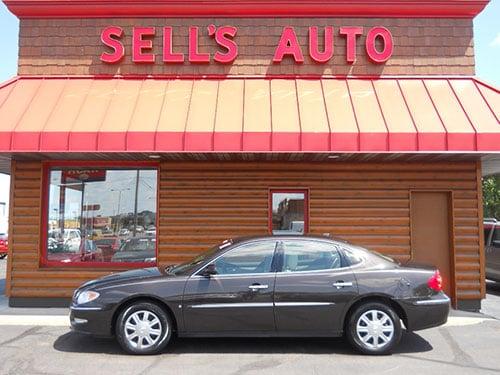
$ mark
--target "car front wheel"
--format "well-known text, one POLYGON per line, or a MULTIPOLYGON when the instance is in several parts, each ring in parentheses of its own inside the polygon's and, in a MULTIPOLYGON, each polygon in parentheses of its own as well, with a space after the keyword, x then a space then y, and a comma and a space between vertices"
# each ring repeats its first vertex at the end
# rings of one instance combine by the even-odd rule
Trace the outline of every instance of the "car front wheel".
POLYGON ((346 330, 346 335, 349 341, 354 348, 362 353, 367 354, 380 355, 390 353, 393 348, 399 343, 402 333, 400 319, 393 309, 385 304, 373 302, 371 303, 366 303, 360 306, 350 315, 346 330))
POLYGON ((169 315, 159 306, 153 303, 147 302, 138 302, 126 308, 119 314, 116 325, 116 336, 119 343, 124 350, 129 353, 141 355, 158 353, 167 345, 171 338, 172 334, 172 324, 169 315))

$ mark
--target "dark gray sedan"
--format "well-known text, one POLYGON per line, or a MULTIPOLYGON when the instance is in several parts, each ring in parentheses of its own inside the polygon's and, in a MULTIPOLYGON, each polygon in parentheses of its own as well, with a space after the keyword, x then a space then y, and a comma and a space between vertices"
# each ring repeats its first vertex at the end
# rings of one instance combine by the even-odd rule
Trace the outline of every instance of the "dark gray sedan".
POLYGON ((399 343, 403 323, 406 330, 412 331, 438 326, 446 322, 449 310, 450 300, 442 291, 440 272, 434 268, 402 267, 386 257, 348 243, 321 237, 297 236, 269 236, 228 240, 188 263, 163 269, 149 268, 119 273, 88 282, 75 291, 70 315, 72 330, 102 336, 115 336, 125 351, 135 354, 149 354, 161 352, 174 335, 185 337, 276 336, 336 337, 344 335, 354 348, 365 354, 384 354, 389 352, 399 343))

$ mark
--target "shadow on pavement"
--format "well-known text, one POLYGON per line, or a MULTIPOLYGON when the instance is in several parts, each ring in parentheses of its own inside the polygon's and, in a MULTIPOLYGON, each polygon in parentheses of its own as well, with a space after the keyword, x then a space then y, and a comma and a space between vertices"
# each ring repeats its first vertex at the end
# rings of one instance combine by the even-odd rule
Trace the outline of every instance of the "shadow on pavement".
MULTIPOLYGON (((175 338, 166 350, 166 354, 215 353, 231 353, 236 354, 240 353, 275 354, 285 353, 290 354, 296 353, 309 354, 356 354, 347 342, 340 338, 188 338, 175 338)), ((76 333, 70 332, 58 337, 53 345, 54 349, 64 352, 81 353, 99 353, 125 355, 114 339, 102 339, 76 333)), ((430 343, 415 333, 404 332, 401 341, 393 354, 425 352, 433 349, 430 343)))
POLYGON ((492 294, 498 296, 500 296, 500 282, 497 282, 488 280, 486 283, 486 287, 487 291, 488 294, 492 294))

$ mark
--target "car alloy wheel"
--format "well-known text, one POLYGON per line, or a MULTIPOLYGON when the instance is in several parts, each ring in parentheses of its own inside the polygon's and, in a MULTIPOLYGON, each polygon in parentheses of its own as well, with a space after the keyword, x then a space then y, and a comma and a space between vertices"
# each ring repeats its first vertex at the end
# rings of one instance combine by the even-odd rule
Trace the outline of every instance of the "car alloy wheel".
POLYGON ((119 314, 115 328, 117 340, 125 351, 132 354, 155 354, 161 351, 167 345, 171 338, 173 325, 169 316, 161 307, 154 303, 150 302, 138 302, 127 307, 119 314))
POLYGON ((397 345, 400 340, 402 332, 400 318, 393 309, 393 308, 383 303, 375 302, 368 302, 361 305, 354 310, 347 319, 346 329, 345 333, 352 346, 359 351, 365 354, 387 354, 397 345))

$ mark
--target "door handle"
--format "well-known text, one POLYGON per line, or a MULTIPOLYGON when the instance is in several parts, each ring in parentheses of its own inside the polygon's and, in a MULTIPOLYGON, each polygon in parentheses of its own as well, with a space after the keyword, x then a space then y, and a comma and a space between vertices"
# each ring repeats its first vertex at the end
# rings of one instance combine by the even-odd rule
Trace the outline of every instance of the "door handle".
POLYGON ((256 291, 262 289, 268 289, 268 285, 254 284, 253 284, 248 287, 248 288, 252 290, 252 291, 256 291))
POLYGON ((336 281, 338 282, 333 283, 333 286, 338 289, 340 289, 344 287, 352 287, 354 283, 350 282, 336 281))

